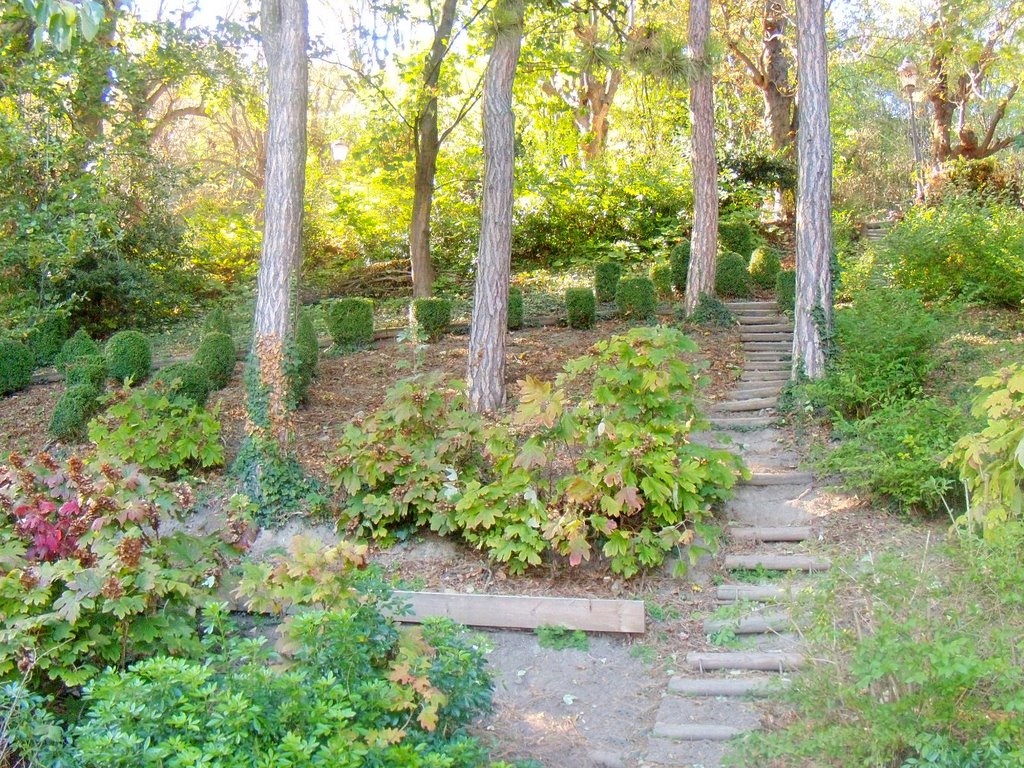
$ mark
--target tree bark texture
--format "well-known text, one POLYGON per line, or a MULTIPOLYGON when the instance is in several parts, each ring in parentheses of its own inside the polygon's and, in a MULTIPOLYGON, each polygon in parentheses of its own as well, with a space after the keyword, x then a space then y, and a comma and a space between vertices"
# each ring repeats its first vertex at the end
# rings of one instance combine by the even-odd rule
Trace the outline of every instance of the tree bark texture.
POLYGON ((306 153, 306 121, 308 82, 307 56, 308 26, 306 0, 262 0, 261 15, 264 51, 268 67, 269 88, 263 244, 258 272, 253 347, 254 356, 260 368, 260 381, 269 388, 271 399, 271 424, 286 411, 283 363, 285 346, 290 336, 292 283, 300 264, 306 153))
POLYGON ((825 375, 826 345, 832 337, 832 297, 831 274, 832 233, 831 226, 832 164, 824 0, 797 0, 799 130, 797 136, 798 176, 796 222, 796 249, 797 277, 793 358, 793 377, 800 372, 813 380, 825 375))
POLYGON ((684 302, 685 313, 689 317, 696 308, 702 294, 714 294, 718 223, 717 163, 715 155, 714 112, 712 75, 707 49, 710 26, 710 0, 691 0, 689 14, 689 51, 693 66, 690 78, 691 158, 694 195, 694 206, 691 251, 684 302))
POLYGON ((777 151, 792 151, 796 129, 793 91, 790 82, 790 60, 787 54, 784 37, 787 24, 785 8, 780 0, 766 0, 763 19, 763 51, 764 73, 762 93, 765 104, 765 117, 773 147, 777 151))
POLYGON ((471 408, 478 412, 495 412, 504 404, 506 393, 505 380, 507 319, 512 233, 514 173, 514 120, 512 101, 514 77, 519 58, 524 20, 524 0, 501 0, 494 8, 495 39, 484 82, 483 111, 484 178, 481 209, 481 227, 478 254, 468 362, 469 397, 471 408))
POLYGON ((430 223, 438 154, 441 142, 439 130, 437 89, 443 61, 447 54, 457 9, 457 0, 445 0, 424 69, 421 87, 422 106, 413 123, 415 148, 414 194, 409 237, 410 258, 414 298, 431 296, 435 273, 431 258, 430 223))

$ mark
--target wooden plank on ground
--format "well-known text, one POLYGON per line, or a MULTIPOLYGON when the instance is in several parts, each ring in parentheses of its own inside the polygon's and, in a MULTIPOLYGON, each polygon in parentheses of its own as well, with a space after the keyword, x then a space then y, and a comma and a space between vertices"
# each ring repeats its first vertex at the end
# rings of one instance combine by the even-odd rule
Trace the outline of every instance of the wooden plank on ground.
POLYGON ((641 634, 645 632, 645 610, 643 601, 628 600, 543 597, 478 594, 396 591, 396 596, 411 605, 411 614, 397 618, 404 622, 417 623, 430 616, 446 616, 461 624, 482 627, 531 629, 546 625, 562 626, 574 630, 616 633, 641 634))

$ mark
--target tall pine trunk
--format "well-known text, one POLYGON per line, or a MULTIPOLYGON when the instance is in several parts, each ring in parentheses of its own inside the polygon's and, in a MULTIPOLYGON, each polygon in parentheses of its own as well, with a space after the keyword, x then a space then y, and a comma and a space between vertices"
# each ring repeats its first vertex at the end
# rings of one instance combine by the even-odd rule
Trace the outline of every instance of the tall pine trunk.
POLYGON ((514 172, 514 118, 512 106, 513 83, 520 52, 524 18, 524 0, 499 0, 493 11, 495 35, 492 53, 485 76, 483 99, 483 129, 484 177, 480 234, 468 361, 468 373, 470 405, 476 412, 494 412, 504 404, 506 393, 505 379, 507 319, 512 232, 514 172))
POLYGON ((712 75, 707 49, 710 26, 710 0, 691 0, 689 15, 689 48, 692 67, 690 78, 691 158, 694 195, 694 207, 690 262, 688 268, 684 306, 686 315, 690 316, 696 308, 702 295, 714 293, 716 262, 718 218, 717 164, 715 154, 714 115, 712 75))
POLYGON ((797 278, 793 356, 793 375, 801 372, 812 380, 824 376, 827 353, 826 346, 832 335, 832 314, 831 258, 832 248, 831 216, 832 152, 830 125, 824 0, 797 0, 798 72, 798 111, 799 126, 797 135, 798 174, 796 224, 796 246, 797 278))

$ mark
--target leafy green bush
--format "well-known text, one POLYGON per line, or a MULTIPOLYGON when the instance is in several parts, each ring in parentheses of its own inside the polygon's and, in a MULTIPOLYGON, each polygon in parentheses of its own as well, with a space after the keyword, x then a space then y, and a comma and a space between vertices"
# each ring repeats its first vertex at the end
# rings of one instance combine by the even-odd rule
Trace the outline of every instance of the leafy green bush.
POLYGON ((979 528, 990 538, 1004 534, 1007 522, 1018 526, 1024 519, 1024 367, 1012 365, 977 381, 977 387, 983 391, 975 400, 972 410, 973 416, 984 421, 984 425, 979 431, 963 436, 956 444, 944 466, 957 470, 968 492, 970 503, 967 513, 957 522, 962 525, 979 528))
POLYGON ((30 328, 27 340, 27 344, 33 353, 36 366, 43 366, 51 364, 59 353, 70 334, 69 321, 65 315, 52 312, 38 321, 30 328))
POLYGON ((87 463, 74 455, 62 463, 43 453, 31 462, 13 453, 0 469, 0 540, 5 564, 0 578, 0 614, 5 618, 4 631, 0 635, 0 678, 23 678, 31 690, 77 688, 108 666, 119 668, 157 652, 193 652, 198 649, 195 619, 197 607, 209 598, 231 548, 218 537, 198 538, 181 533, 163 536, 160 522, 166 516, 186 510, 191 504, 189 488, 165 486, 138 473, 136 469, 101 463, 87 463))
POLYGON ((777 275, 775 284, 776 296, 776 302, 779 309, 784 312, 791 313, 795 312, 796 288, 796 273, 792 270, 781 270, 777 275))
POLYGON ((49 427, 49 434, 56 439, 65 442, 76 442, 84 439, 88 422, 101 409, 100 400, 101 390, 87 381, 69 387, 64 392, 54 408, 49 427))
POLYGON ((621 317, 644 321, 651 321, 655 316, 657 305, 657 297, 654 283, 649 278, 629 278, 619 282, 615 298, 618 312, 621 317))
POLYGON ((747 269, 746 259, 738 253, 725 252, 718 259, 715 282, 715 291, 717 295, 726 298, 749 298, 751 295, 750 279, 747 269))
POLYGON ((673 296, 672 268, 671 264, 665 263, 653 265, 650 269, 649 276, 656 289, 659 298, 666 299, 671 299, 673 296))
POLYGON ((594 292, 589 288, 568 288, 565 293, 565 304, 568 327, 576 329, 588 329, 593 327, 596 319, 596 303, 594 292))
POLYGON ((672 284, 678 293, 682 296, 686 291, 687 275, 691 253, 691 243, 687 239, 674 246, 670 254, 670 263, 672 275, 672 284))
POLYGON ((204 368, 194 363, 178 362, 160 369, 153 377, 153 383, 162 385, 164 391, 171 393, 173 397, 181 398, 201 408, 205 407, 211 389, 209 376, 204 368))
POLYGON ((234 325, 228 313, 222 308, 218 307, 209 312, 205 318, 202 327, 202 335, 206 336, 212 333, 223 333, 233 338, 234 330, 234 325))
POLYGON ((149 375, 152 365, 152 354, 150 342, 143 333, 133 330, 116 332, 105 344, 105 353, 111 377, 120 382, 128 380, 136 384, 141 382, 149 375))
POLYGON ((523 294, 521 289, 517 286, 511 286, 509 290, 508 303, 508 307, 507 326, 509 330, 518 330, 523 327, 524 315, 523 294))
POLYGON ((622 275, 622 266, 616 262, 610 261, 602 261, 594 265, 594 290, 597 301, 604 303, 614 301, 619 283, 622 275))
POLYGON ((82 356, 77 358, 67 365, 65 372, 65 385, 69 389, 80 384, 86 384, 92 387, 97 393, 102 392, 109 377, 105 358, 99 354, 82 356))
POLYGON ((347 350, 363 347, 373 342, 374 338, 373 305, 372 300, 360 298, 341 298, 328 303, 325 312, 325 318, 328 330, 336 347, 347 350))
POLYGON ((722 251, 737 253, 744 259, 744 267, 755 249, 761 243, 761 239, 747 219, 739 215, 723 217, 719 223, 718 234, 719 244, 722 251))
POLYGON ((34 365, 34 356, 31 350, 23 344, 12 340, 0 339, 0 397, 26 388, 30 384, 34 365))
POLYGON ((84 329, 79 329, 75 334, 65 341, 55 359, 54 364, 58 371, 63 373, 67 366, 80 357, 89 357, 101 355, 103 351, 84 329))
POLYGON ((220 390, 227 386, 233 376, 237 360, 236 350, 232 338, 227 334, 220 332, 211 332, 202 337, 194 359, 196 364, 202 367, 206 373, 212 390, 220 390))
POLYGON ((735 325, 737 321, 735 316, 721 300, 708 294, 702 294, 696 308, 687 322, 697 325, 724 327, 730 327, 735 325))
POLYGON ((161 382, 151 386, 117 391, 108 397, 106 411, 88 424, 88 435, 101 456, 117 459, 166 476, 177 476, 198 468, 210 468, 223 464, 223 447, 220 441, 221 426, 216 415, 174 396, 161 382))
POLYGON ((759 247, 752 253, 748 270, 751 278, 755 285, 764 290, 769 290, 775 287, 778 274, 781 270, 781 260, 778 252, 771 248, 759 247))
POLYGON ((291 407, 295 408, 306 402, 312 382, 316 375, 319 361, 319 344, 317 332, 309 314, 304 312, 300 315, 296 328, 294 343, 291 347, 286 365, 289 382, 289 402, 291 407))
POLYGON ((423 298, 414 300, 412 304, 412 318, 417 334, 430 343, 436 342, 448 332, 451 321, 452 307, 450 300, 439 298, 423 298))

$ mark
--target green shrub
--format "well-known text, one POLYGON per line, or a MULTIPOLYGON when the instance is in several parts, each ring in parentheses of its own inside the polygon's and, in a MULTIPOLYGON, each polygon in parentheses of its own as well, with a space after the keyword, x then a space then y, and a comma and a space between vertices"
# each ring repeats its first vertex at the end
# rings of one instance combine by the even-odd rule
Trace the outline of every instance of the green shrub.
POLYGON ((795 311, 796 289, 796 273, 792 270, 782 270, 777 274, 775 285, 777 307, 783 312, 792 313, 795 311))
POLYGON ((649 278, 631 278, 620 281, 616 294, 616 303, 619 315, 624 318, 629 318, 642 321, 650 321, 655 317, 657 306, 656 292, 654 283, 649 278))
POLYGON ((524 315, 523 294, 521 289, 517 286, 511 286, 509 290, 508 305, 507 326, 509 330, 518 330, 523 327, 524 315))
POLYGON ((234 332, 233 322, 227 312, 221 308, 216 308, 208 313, 203 323, 202 330, 202 335, 205 336, 214 333, 223 333, 233 338, 234 332))
POLYGON ((727 216, 720 220, 718 229, 719 245, 722 251, 737 253, 744 259, 744 267, 755 249, 760 244, 761 239, 749 222, 744 218, 737 216, 727 216))
POLYGON ((672 267, 669 263, 653 265, 650 269, 649 276, 655 287, 659 298, 664 299, 671 299, 673 296, 673 276, 672 267))
POLYGON ((347 350, 363 347, 373 342, 374 336, 373 304, 371 300, 360 298, 341 298, 328 303, 324 314, 328 330, 336 347, 347 350))
POLYGON ((153 376, 153 384, 159 384, 165 392, 169 393, 174 397, 181 398, 201 408, 205 406, 211 390, 209 377, 205 369, 197 364, 185 362, 178 362, 161 369, 153 376))
POLYGON ((721 300, 708 294, 702 294, 697 306, 687 322, 697 325, 723 327, 730 327, 736 324, 736 317, 721 300))
POLYGON ((49 427, 49 434, 56 439, 65 442, 77 442, 84 439, 88 422, 100 409, 99 397, 102 391, 86 382, 77 384, 66 389, 54 408, 49 427))
POLYGON ((596 317, 596 303, 593 291, 589 288, 568 288, 565 293, 565 303, 568 327, 576 329, 588 329, 593 327, 596 317))
POLYGON ((205 335, 201 340, 194 359, 196 364, 202 367, 206 373, 212 390, 220 390, 227 386, 233 376, 237 360, 237 356, 233 340, 229 335, 219 332, 212 332, 205 335))
POLYGON ((448 332, 451 321, 452 307, 451 302, 446 299, 438 298, 422 298, 413 300, 412 307, 412 318, 415 330, 420 337, 431 343, 436 342, 448 332))
POLYGON ((34 357, 32 351, 24 344, 11 340, 0 339, 0 397, 26 388, 31 382, 32 374, 34 367, 34 357))
POLYGON ((115 392, 106 400, 107 410, 88 424, 88 437, 96 446, 99 455, 138 465, 142 468, 166 476, 178 476, 195 469, 216 467, 223 463, 223 447, 220 440, 221 426, 216 413, 211 413, 185 400, 174 397, 160 387, 142 387, 115 392))
POLYGON ((616 262, 610 261, 602 261, 594 265, 594 290, 597 301, 604 303, 615 301, 617 289, 622 275, 622 266, 616 262))
POLYGON ((78 357, 65 368, 65 385, 69 389, 81 384, 87 384, 97 392, 102 392, 109 377, 106 361, 101 354, 78 357))
POLYGON ((718 296, 725 298, 749 298, 751 294, 750 280, 747 270, 746 258, 737 253, 725 252, 718 259, 715 282, 715 291, 718 296))
POLYGON ((295 408, 307 401, 312 382, 316 376, 319 362, 319 345, 318 336, 311 317, 305 312, 300 315, 296 328, 294 343, 290 345, 286 365, 289 384, 289 407, 295 408))
POLYGON ((66 367, 78 358, 102 355, 102 349, 89 335, 84 329, 79 329, 75 334, 65 341, 55 359, 54 364, 58 371, 63 373, 66 367))
POLYGON ((670 263, 672 275, 672 284, 678 293, 682 296, 686 291, 687 275, 691 252, 691 245, 690 241, 684 241, 673 247, 670 256, 670 263))
POLYGON ((152 365, 152 355, 150 342, 143 333, 133 330, 126 330, 114 334, 105 345, 105 354, 111 377, 120 382, 128 380, 136 384, 144 380, 149 375, 152 365))
POLYGON ((33 353, 36 366, 51 365, 69 336, 70 330, 68 318, 59 314, 51 313, 33 325, 28 334, 27 343, 33 353))
POLYGON ((751 279, 755 285, 764 290, 769 290, 775 287, 778 274, 781 270, 781 260, 778 252, 773 249, 765 247, 759 247, 752 253, 748 269, 751 279))

